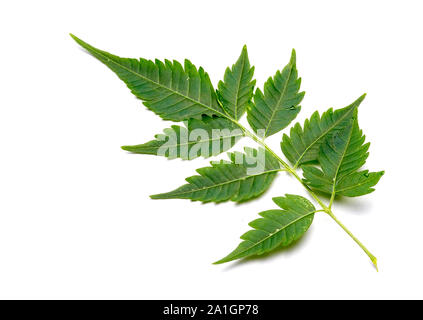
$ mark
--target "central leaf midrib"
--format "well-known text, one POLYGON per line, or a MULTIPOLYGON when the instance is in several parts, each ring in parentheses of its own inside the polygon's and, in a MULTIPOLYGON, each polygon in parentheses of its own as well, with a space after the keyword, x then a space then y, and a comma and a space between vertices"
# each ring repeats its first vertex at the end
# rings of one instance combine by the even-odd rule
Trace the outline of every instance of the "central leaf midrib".
MULTIPOLYGON (((341 189, 337 189, 336 191, 338 192, 342 192, 348 190, 353 189, 357 187, 359 187, 367 183, 367 181, 363 181, 365 182, 358 183, 348 187, 345 187, 341 189)), ((347 175, 346 177, 348 177, 347 175)))
POLYGON ((244 56, 242 62, 241 66, 241 70, 240 75, 238 80, 238 84, 235 96, 235 100, 234 107, 235 105, 234 115, 235 119, 238 119, 237 111, 238 107, 238 94, 240 89, 242 76, 244 71, 244 68, 245 58, 244 56))
MULTIPOLYGON (((238 253, 233 257, 230 259, 237 259, 236 257, 240 256, 241 255, 247 251, 257 246, 270 238, 283 231, 290 226, 295 223, 307 217, 312 214, 313 214, 317 212, 315 209, 315 211, 308 213, 296 219, 284 226, 280 229, 273 233, 256 243, 252 243, 252 245, 246 249, 238 253)), ((244 240, 250 242, 252 241, 246 240, 244 240)), ((260 229, 255 229, 258 230, 260 229)))
MULTIPOLYGON (((218 187, 224 185, 232 183, 238 181, 244 180, 249 178, 258 176, 266 174, 280 171, 282 169, 278 168, 280 169, 274 169, 266 171, 263 171, 262 173, 251 175, 247 175, 243 177, 227 181, 217 184, 196 189, 192 189, 187 191, 175 193, 171 192, 167 193, 170 195, 176 195, 178 196, 191 193, 205 190, 218 187)), ((187 185, 191 185, 193 184, 189 184, 187 185)))
MULTIPOLYGON (((200 140, 190 141, 186 143, 180 143, 167 146, 170 148, 173 147, 189 145, 196 144, 200 144, 206 142, 211 142, 223 139, 232 138, 244 137, 244 134, 238 134, 236 135, 232 135, 215 138, 208 139, 204 140, 200 140)), ((155 147, 147 147, 147 146, 144 148, 152 148, 150 149, 159 148, 163 146, 162 144, 161 146, 155 147)), ((157 140, 152 140, 157 142, 161 142, 163 141, 157 140)), ((140 148, 142 146, 141 144, 140 148)))
POLYGON ((211 107, 204 104, 203 103, 181 93, 163 85, 160 83, 152 80, 139 73, 138 73, 127 67, 119 63, 103 54, 99 50, 94 48, 94 51, 98 54, 104 58, 109 62, 111 62, 118 66, 135 75, 145 80, 158 86, 182 97, 205 108, 222 116, 229 119, 229 120, 233 120, 225 114, 211 107))
POLYGON ((337 166, 335 174, 333 178, 332 195, 333 197, 336 191, 337 177, 338 177, 339 169, 340 169, 344 158, 348 149, 348 147, 351 141, 353 128, 351 125, 351 128, 347 143, 346 142, 345 148, 340 159, 338 166, 337 166))
POLYGON ((290 79, 292 75, 293 67, 291 64, 291 68, 285 84, 283 90, 281 94, 281 96, 278 101, 275 108, 274 109, 270 118, 269 121, 268 125, 266 126, 265 135, 266 136, 274 117, 279 106, 286 92, 287 87, 290 79))

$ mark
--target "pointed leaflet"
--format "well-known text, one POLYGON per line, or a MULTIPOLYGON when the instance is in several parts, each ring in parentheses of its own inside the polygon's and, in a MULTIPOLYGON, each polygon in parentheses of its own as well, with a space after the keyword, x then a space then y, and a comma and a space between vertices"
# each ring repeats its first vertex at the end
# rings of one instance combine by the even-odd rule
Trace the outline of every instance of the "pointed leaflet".
POLYGON ((220 106, 208 75, 201 67, 197 70, 195 66, 188 60, 185 60, 184 68, 177 60, 172 62, 167 60, 164 63, 158 60, 152 61, 144 59, 138 59, 122 58, 104 51, 95 48, 76 37, 71 35, 75 41, 88 51, 89 53, 102 62, 118 75, 119 78, 124 81, 133 94, 138 98, 142 100, 145 106, 166 120, 177 121, 185 120, 191 118, 201 119, 201 114, 214 115, 224 115, 224 111, 220 106))
POLYGON ((135 153, 157 155, 168 157, 170 159, 181 158, 185 160, 190 160, 201 156, 205 158, 217 155, 231 148, 244 134, 234 123, 225 118, 203 116, 202 120, 194 119, 189 119, 185 127, 175 125, 164 130, 164 134, 159 134, 155 136, 156 139, 143 144, 131 146, 123 146, 122 149, 135 153))
POLYGON ((232 162, 224 161, 217 163, 211 162, 212 166, 198 169, 197 172, 201 175, 192 176, 186 179, 188 183, 171 192, 150 196, 154 199, 188 199, 205 202, 221 202, 230 200, 240 202, 256 197, 266 191, 272 182, 280 168, 279 162, 268 152, 261 148, 257 150, 250 148, 245 148, 245 153, 236 152, 228 154, 232 162))
POLYGON ((370 174, 366 171, 357 172, 357 170, 363 166, 368 156, 369 143, 364 144, 365 137, 359 128, 357 120, 353 119, 343 130, 337 132, 334 136, 327 139, 321 147, 318 157, 322 170, 309 166, 304 166, 303 171, 306 183, 311 187, 320 191, 333 195, 358 196, 366 194, 375 190, 371 187, 375 185, 383 174, 383 172, 371 173, 370 174))
POLYGON ((294 49, 289 63, 282 71, 278 71, 273 78, 269 78, 264 85, 264 95, 260 89, 256 90, 254 97, 254 103, 247 111, 247 118, 249 123, 256 133, 260 134, 258 130, 263 130, 263 136, 266 137, 273 135, 287 126, 297 115, 301 108, 299 104, 302 100, 304 96, 305 92, 299 92, 301 80, 298 76, 296 66, 296 55, 294 49))
POLYGON ((355 115, 357 108, 365 98, 365 94, 364 94, 347 107, 333 111, 332 108, 323 113, 321 117, 317 111, 310 118, 305 121, 303 130, 298 122, 290 131, 290 136, 284 134, 281 144, 281 148, 284 154, 295 167, 307 162, 317 160, 320 147, 327 137, 332 135, 349 123, 350 119, 355 115))
POLYGON ((313 220, 316 210, 312 203, 300 196, 286 194, 285 197, 279 197, 273 198, 274 202, 284 210, 270 210, 259 213, 262 218, 256 219, 248 224, 255 230, 250 230, 240 237, 243 241, 234 251, 224 258, 214 263, 219 264, 254 255, 260 255, 273 250, 281 246, 286 246, 298 239, 307 231, 313 220))
POLYGON ((350 197, 354 197, 364 195, 372 192, 376 189, 371 188, 376 185, 380 179, 384 175, 384 171, 376 172, 369 172, 367 169, 362 171, 352 173, 339 181, 336 187, 336 194, 350 197))
POLYGON ((224 82, 220 81, 218 85, 218 95, 222 103, 223 107, 231 117, 237 120, 244 114, 247 104, 249 104, 252 98, 255 84, 255 80, 252 80, 254 72, 254 67, 250 67, 246 45, 244 46, 240 56, 235 64, 231 68, 227 68, 224 75, 224 82))

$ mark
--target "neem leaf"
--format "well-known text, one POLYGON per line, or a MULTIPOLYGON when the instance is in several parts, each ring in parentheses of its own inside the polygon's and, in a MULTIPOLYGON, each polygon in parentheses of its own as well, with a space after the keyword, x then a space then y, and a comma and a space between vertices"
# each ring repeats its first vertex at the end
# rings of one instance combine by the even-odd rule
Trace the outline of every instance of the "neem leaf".
POLYGON ((264 137, 270 136, 278 132, 287 126, 297 115, 301 108, 299 104, 302 100, 304 96, 305 92, 299 92, 301 80, 298 76, 296 65, 296 55, 295 50, 292 50, 291 60, 288 64, 282 71, 278 71, 273 78, 269 78, 264 85, 264 95, 260 89, 257 89, 254 95, 254 102, 247 111, 247 118, 250 125, 256 133, 264 137), (262 134, 258 131, 262 129, 262 134))
POLYGON ((364 144, 365 137, 359 128, 357 119, 352 119, 349 124, 339 131, 333 136, 328 138, 322 145, 318 156, 318 160, 322 170, 309 166, 303 166, 304 181, 311 187, 317 190, 333 195, 357 196, 366 194, 374 191, 371 187, 375 185, 383 174, 383 172, 369 174, 368 171, 357 172, 365 163, 368 156, 369 143, 364 144))
POLYGON ((202 120, 196 119, 189 119, 185 127, 174 125, 164 130, 164 134, 159 134, 155 136, 156 139, 143 144, 131 146, 123 146, 122 149, 135 153, 142 154, 147 154, 164 156, 170 159, 181 158, 185 160, 190 160, 201 156, 205 158, 217 155, 228 150, 236 144, 244 135, 243 131, 238 128, 233 122, 225 118, 203 116, 202 120))
POLYGON ((281 144, 281 149, 290 162, 296 167, 304 163, 316 160, 318 155, 321 144, 325 141, 326 138, 331 136, 339 130, 342 130, 349 122, 356 112, 357 108, 365 98, 365 94, 364 94, 347 107, 333 111, 332 108, 323 113, 321 117, 317 111, 308 119, 304 123, 304 130, 298 122, 290 131, 290 136, 284 134, 281 144))
POLYGON ((279 197, 273 198, 274 202, 284 210, 270 210, 259 213, 262 218, 256 219, 248 224, 254 229, 242 234, 241 239, 244 240, 237 248, 226 257, 214 263, 219 264, 254 255, 260 255, 271 251, 279 247, 288 245, 301 237, 309 228, 313 220, 316 210, 312 203, 303 197, 296 195, 292 195, 286 194, 285 197, 279 197))
POLYGON ((138 59, 122 58, 96 48, 81 40, 73 35, 71 35, 73 39, 92 55, 103 63, 116 73, 121 80, 125 82, 128 87, 135 96, 143 101, 144 105, 165 120, 178 121, 186 120, 190 118, 194 118, 201 119, 201 114, 224 116, 224 111, 218 103, 215 91, 210 81, 208 74, 200 67, 198 70, 189 60, 185 60, 184 67, 178 62, 166 60, 163 62, 156 59, 155 61, 147 60, 142 58, 138 59))
POLYGON ((340 179, 336 187, 336 194, 351 197, 355 197, 365 195, 370 193, 376 190, 372 187, 376 185, 384 174, 384 171, 374 172, 370 172, 367 170, 362 170, 364 171, 355 172, 340 179))
POLYGON ((221 161, 217 163, 211 163, 212 167, 206 167, 195 170, 200 174, 186 179, 188 183, 170 192, 151 196, 152 199, 190 199, 195 201, 210 202, 221 202, 231 200, 237 202, 245 201, 256 197, 266 191, 274 179, 278 171, 280 171, 280 164, 271 154, 263 149, 259 149, 245 148, 245 153, 236 152, 228 154, 232 162, 225 161, 221 161))
POLYGON ((164 134, 156 135, 156 139, 140 145, 123 147, 123 149, 136 153, 160 155, 170 158, 192 159, 200 156, 205 157, 218 154, 230 148, 243 136, 247 136, 260 145, 260 149, 244 148, 244 152, 228 153, 230 161, 211 162, 211 166, 198 169, 198 174, 186 179, 188 183, 171 192, 150 196, 154 199, 189 199, 202 202, 245 201, 259 196, 267 190, 279 171, 285 171, 295 177, 320 206, 319 211, 305 198, 295 195, 272 198, 281 209, 260 212, 260 217, 249 224, 253 229, 241 236, 242 242, 235 250, 216 264, 265 253, 292 243, 303 235, 312 223, 315 212, 322 211, 326 213, 361 247, 377 268, 377 259, 333 214, 332 205, 336 195, 353 197, 371 193, 384 172, 359 171, 367 159, 369 144, 364 144, 365 138, 358 126, 357 109, 366 95, 361 96, 349 106, 334 111, 330 109, 320 116, 317 111, 305 122, 303 129, 298 122, 290 131, 290 135, 284 135, 280 147, 293 166, 289 166, 265 143, 263 139, 283 129, 297 116, 304 93, 299 91, 301 82, 296 69, 296 57, 293 49, 289 64, 265 83, 263 92, 259 89, 253 94, 255 82, 245 46, 237 62, 225 71, 224 80, 219 82, 217 92, 213 88, 207 73, 201 68, 197 69, 189 60, 185 60, 184 67, 178 62, 122 58, 98 49, 71 35, 75 41, 112 70, 148 108, 166 120, 185 121, 185 126, 173 126, 164 130, 164 134), (247 108, 247 119, 256 135, 238 122, 247 108), (328 206, 317 196, 314 189, 331 195, 328 206), (301 166, 305 179, 301 180, 295 170, 301 166), (215 134, 216 129, 227 131, 215 134), (313 165, 320 164, 321 169, 313 165))
POLYGON ((248 104, 249 104, 252 98, 256 80, 252 80, 254 72, 254 67, 251 67, 248 57, 247 48, 248 47, 244 46, 240 56, 235 64, 231 68, 227 68, 224 75, 224 81, 220 81, 218 85, 218 96, 224 108, 232 118, 238 120, 244 113, 248 104))

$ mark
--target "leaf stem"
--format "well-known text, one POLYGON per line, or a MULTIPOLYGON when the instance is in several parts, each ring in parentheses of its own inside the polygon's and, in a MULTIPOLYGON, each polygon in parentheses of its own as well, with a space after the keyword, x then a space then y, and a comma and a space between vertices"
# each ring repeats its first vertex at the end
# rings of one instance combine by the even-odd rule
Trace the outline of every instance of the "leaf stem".
POLYGON ((334 182, 332 193, 330 198, 330 202, 329 203, 328 208, 331 209, 335 198, 336 193, 335 188, 335 184, 334 182))
POLYGON ((291 167, 282 159, 264 142, 264 138, 260 139, 257 135, 247 129, 234 119, 230 118, 231 122, 232 121, 242 129, 246 136, 250 137, 250 138, 263 147, 277 159, 282 165, 285 169, 280 171, 286 171, 293 175, 303 186, 322 208, 322 210, 318 210, 315 212, 325 212, 347 233, 361 248, 365 252, 372 262, 378 272, 377 259, 346 227, 346 226, 339 221, 333 213, 331 209, 335 196, 335 192, 332 193, 329 204, 327 207, 305 182, 300 178, 295 170, 297 166, 291 167))
POLYGON ((349 235, 362 249, 365 252, 372 262, 376 269, 376 271, 378 271, 377 262, 377 258, 360 242, 346 227, 343 223, 338 220, 331 210, 332 209, 330 209, 326 211, 329 216, 349 235))

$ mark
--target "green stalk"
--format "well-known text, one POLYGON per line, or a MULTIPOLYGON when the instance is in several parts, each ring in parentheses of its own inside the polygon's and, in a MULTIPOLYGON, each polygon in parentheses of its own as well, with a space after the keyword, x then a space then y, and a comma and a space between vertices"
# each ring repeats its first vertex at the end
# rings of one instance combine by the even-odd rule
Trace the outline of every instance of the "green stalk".
POLYGON ((377 263, 377 259, 355 236, 346 228, 344 224, 339 221, 334 215, 330 209, 327 211, 326 211, 329 216, 349 235, 361 248, 367 255, 369 257, 376 269, 377 272, 378 270, 377 263))

